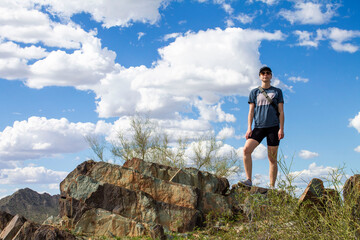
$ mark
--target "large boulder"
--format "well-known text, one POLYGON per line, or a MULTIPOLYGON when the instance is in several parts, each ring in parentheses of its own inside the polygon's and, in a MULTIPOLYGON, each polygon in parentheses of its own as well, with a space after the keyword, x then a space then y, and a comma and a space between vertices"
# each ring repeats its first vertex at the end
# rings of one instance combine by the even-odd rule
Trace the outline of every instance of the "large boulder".
POLYGON ((319 207, 323 207, 324 205, 323 198, 325 191, 324 185, 322 180, 317 178, 313 178, 309 183, 307 187, 301 196, 299 200, 299 204, 300 206, 304 205, 313 206, 315 205, 319 207))
POLYGON ((216 175, 193 168, 187 168, 181 169, 144 161, 138 158, 134 158, 125 162, 124 167, 130 168, 135 170, 145 175, 154 177, 163 180, 187 185, 192 186, 199 188, 202 192, 210 192, 220 194, 224 194, 228 191, 229 187, 229 183, 226 178, 218 177, 216 175))
MULTIPOLYGON (((62 181, 60 185, 61 196, 67 195, 65 193, 72 190, 69 187, 81 175, 90 177, 95 182, 89 184, 88 188, 92 188, 97 184, 102 184, 106 183, 121 187, 135 191, 142 191, 152 196, 154 200, 188 208, 196 209, 199 198, 199 193, 198 189, 194 187, 165 181, 152 177, 144 175, 134 170, 116 165, 103 162, 95 162, 90 160, 81 164, 62 181)), ((83 193, 87 193, 87 189, 83 189, 83 193)))
POLYGON ((69 185, 70 190, 66 196, 61 198, 60 202, 61 216, 66 216, 73 219, 73 224, 77 223, 85 212, 94 208, 100 208, 133 220, 150 224, 151 223, 161 224, 169 230, 179 232, 191 231, 200 224, 202 215, 200 211, 195 209, 183 207, 162 202, 155 201, 149 194, 141 191, 135 191, 106 183, 102 185, 89 177, 81 175, 74 182, 69 185), (87 192, 83 191, 87 188, 87 192))
POLYGON ((228 201, 229 196, 225 194, 228 190, 229 186, 227 179, 217 177, 209 173, 190 168, 186 169, 179 169, 153 163, 149 163, 139 159, 134 159, 126 162, 123 166, 89 160, 76 167, 60 184, 61 197, 60 202, 60 215, 63 226, 73 230, 80 234, 100 236, 104 234, 112 233, 108 236, 159 236, 165 230, 176 232, 184 232, 191 231, 198 227, 203 226, 206 215, 214 213, 230 216, 234 214, 233 208, 230 201, 228 201))
MULTIPOLYGON (((345 204, 347 204, 352 210, 352 216, 356 222, 360 222, 360 174, 355 174, 357 175, 352 176, 348 179, 346 181, 343 188, 343 195, 345 204)), ((358 235, 360 235, 359 232, 358 235)))
POLYGON ((355 174, 357 175, 352 176, 348 179, 346 181, 343 188, 343 193, 344 201, 348 203, 360 198, 360 174, 355 174))

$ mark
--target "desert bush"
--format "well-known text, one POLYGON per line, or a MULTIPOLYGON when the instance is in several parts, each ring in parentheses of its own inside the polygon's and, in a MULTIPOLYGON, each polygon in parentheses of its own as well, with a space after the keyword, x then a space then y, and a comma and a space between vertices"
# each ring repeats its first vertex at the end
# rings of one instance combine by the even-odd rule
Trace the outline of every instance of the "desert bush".
POLYGON ((170 141, 171 137, 159 127, 155 121, 151 121, 148 117, 140 115, 136 115, 130 118, 130 128, 125 131, 121 131, 117 132, 117 139, 108 144, 101 137, 87 136, 86 140, 97 158, 102 161, 106 161, 104 151, 108 150, 112 154, 113 158, 122 162, 135 158, 139 158, 143 160, 175 167, 182 168, 191 166, 203 171, 207 171, 221 177, 227 177, 232 174, 240 172, 240 160, 235 150, 224 153, 220 152, 224 144, 222 141, 217 141, 213 132, 206 132, 197 138, 192 140, 179 138, 175 141, 170 141), (187 156, 185 152, 189 150, 193 152, 192 156, 187 156))

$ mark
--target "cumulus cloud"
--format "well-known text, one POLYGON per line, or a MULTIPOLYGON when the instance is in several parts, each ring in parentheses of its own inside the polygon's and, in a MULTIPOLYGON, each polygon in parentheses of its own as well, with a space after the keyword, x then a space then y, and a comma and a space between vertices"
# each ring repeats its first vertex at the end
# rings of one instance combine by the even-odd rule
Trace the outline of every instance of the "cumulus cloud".
POLYGON ((311 152, 307 150, 302 150, 299 152, 299 156, 304 159, 308 159, 316 157, 320 156, 319 155, 319 154, 315 152, 311 152))
POLYGON ((116 54, 106 48, 101 47, 100 39, 94 38, 90 38, 83 42, 82 43, 82 48, 71 53, 59 50, 50 52, 47 57, 36 62, 29 67, 30 73, 26 81, 26 85, 32 88, 42 88, 46 86, 73 86, 79 89, 85 90, 90 88, 99 83, 101 79, 105 77, 107 72, 112 72, 115 67, 115 60, 116 54))
POLYGON ((134 1, 130 0, 122 1, 115 0, 95 1, 69 0, 56 1, 50 0, 33 0, 33 1, 46 7, 51 12, 66 18, 70 18, 72 15, 83 12, 89 13, 95 21, 103 23, 103 26, 109 28, 115 26, 127 27, 128 26, 135 22, 139 22, 155 24, 160 18, 159 8, 166 6, 167 0, 138 0, 134 1))
POLYGON ((302 82, 307 83, 309 80, 310 79, 301 77, 297 76, 299 77, 292 76, 294 77, 289 77, 289 79, 288 80, 296 83, 297 82, 302 82))
POLYGON ((326 40, 330 41, 330 45, 333 50, 340 52, 346 52, 353 53, 358 51, 359 47, 353 44, 348 42, 355 38, 360 37, 360 31, 348 30, 341 29, 333 27, 334 28, 322 29, 317 29, 316 34, 306 31, 300 31, 298 30, 293 33, 298 36, 298 46, 318 47, 320 41, 324 41, 326 40))
POLYGON ((235 135, 235 129, 232 127, 225 127, 218 133, 217 138, 217 139, 221 139, 221 140, 234 137, 235 135))
POLYGON ((36 8, 27 6, 27 1, 22 2, 20 1, 9 1, 5 0, 0 3, 0 36, 11 41, 21 42, 31 44, 43 43, 45 45, 51 47, 70 48, 79 48, 83 39, 84 39, 95 34, 95 32, 86 32, 79 26, 71 22, 65 23, 65 24, 52 21, 47 14, 42 12, 36 8))
MULTIPOLYGON (((198 139, 203 136, 207 134, 213 134, 214 132, 212 127, 210 123, 206 120, 198 119, 176 118, 178 119, 149 119, 153 127, 154 131, 161 134, 162 133, 166 134, 169 138, 170 143, 174 143, 181 139, 190 141, 198 139)), ((109 133, 106 137, 106 140, 110 142, 117 141, 119 132, 125 135, 126 138, 131 136, 130 116, 124 116, 115 121, 113 125, 110 128, 109 133)), ((104 129, 102 132, 106 132, 104 129)))
POLYGON ((0 160, 1 162, 25 160, 53 156, 56 154, 69 153, 77 152, 85 149, 89 146, 84 139, 84 136, 92 134, 106 134, 112 127, 100 120, 97 124, 89 123, 70 123, 66 118, 56 119, 49 119, 42 117, 31 117, 27 120, 21 121, 15 121, 12 127, 6 127, 0 134, 0 160))
POLYGON ((354 118, 350 119, 349 120, 350 124, 349 122, 349 127, 354 127, 360 134, 360 111, 354 118))
POLYGON ((295 181, 295 185, 299 187, 303 187, 307 185, 310 181, 311 179, 315 178, 319 178, 323 180, 323 181, 327 179, 328 179, 330 173, 337 170, 337 168, 335 168, 328 166, 319 166, 314 162, 309 165, 308 169, 305 169, 301 171, 297 171, 291 172, 291 175, 296 176, 295 181))
POLYGON ((23 168, 5 169, 0 169, 0 184, 55 184, 59 185, 60 182, 66 177, 68 173, 61 171, 55 171, 42 167, 28 166, 23 168))
POLYGON ((88 84, 93 85, 99 82, 104 77, 106 73, 113 70, 115 57, 115 53, 106 49, 101 47, 100 39, 95 37, 96 31, 85 32, 80 26, 70 21, 66 22, 55 22, 45 13, 40 11, 32 1, 9 1, 5 0, 0 3, 0 40, 0 73, 3 79, 23 79, 28 86, 34 88, 41 88, 47 86, 74 86, 80 89, 88 89, 88 84), (44 47, 53 47, 57 49, 48 53, 44 47), (23 43, 31 46, 23 47, 16 43, 23 43), (33 60, 31 65, 28 60, 33 60))
MULTIPOLYGON (((218 29, 211 29, 195 33, 189 32, 182 36, 177 37, 174 42, 165 47, 159 49, 160 59, 150 68, 143 66, 127 68, 118 66, 117 70, 107 75, 94 90, 98 98, 97 109, 100 117, 106 117, 126 115, 131 115, 135 112, 143 113, 150 112, 155 116, 163 116, 173 117, 176 112, 185 111, 187 106, 204 107, 200 104, 215 105, 223 96, 241 95, 246 96, 251 88, 258 85, 257 72, 260 65, 258 49, 262 40, 282 40, 284 36, 280 31, 273 33, 237 28, 228 28, 224 30, 218 29)), ((234 121, 233 117, 221 114, 225 121, 234 121)))
POLYGON ((288 10, 284 10, 284 9, 280 11, 279 15, 283 17, 287 20, 292 24, 296 23, 305 24, 323 24, 328 23, 331 19, 336 13, 336 5, 328 4, 324 6, 320 3, 306 2, 296 2, 294 11, 288 10))

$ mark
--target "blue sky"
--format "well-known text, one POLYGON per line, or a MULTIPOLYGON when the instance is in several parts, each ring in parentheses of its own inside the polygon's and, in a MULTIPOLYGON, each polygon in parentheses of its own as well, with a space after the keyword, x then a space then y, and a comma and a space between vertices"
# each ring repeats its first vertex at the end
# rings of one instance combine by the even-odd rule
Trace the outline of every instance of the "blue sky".
MULTIPOLYGON (((282 88, 285 98, 285 137, 280 146, 288 161, 293 160, 292 171, 300 174, 296 183, 301 187, 312 177, 324 178, 329 172, 345 164, 348 175, 360 170, 360 95, 358 91, 360 84, 358 68, 360 64, 360 4, 356 1, 339 1, 217 0, 107 0, 102 1, 0 0, 0 7, 0 197, 8 195, 20 188, 28 187, 40 192, 59 193, 59 182, 79 164, 92 156, 84 137, 91 134, 103 135, 110 141, 118 129, 127 130, 129 117, 137 113, 148 115, 175 138, 185 136, 191 140, 210 130, 225 144, 224 150, 235 150, 241 155, 247 125, 248 95, 251 89, 259 85, 258 70, 263 64, 273 68, 273 85, 282 88)), ((264 141, 254 153, 253 175, 258 186, 268 186, 268 161, 266 157, 266 146, 264 141)), ((234 181, 244 176, 240 174, 234 181)))

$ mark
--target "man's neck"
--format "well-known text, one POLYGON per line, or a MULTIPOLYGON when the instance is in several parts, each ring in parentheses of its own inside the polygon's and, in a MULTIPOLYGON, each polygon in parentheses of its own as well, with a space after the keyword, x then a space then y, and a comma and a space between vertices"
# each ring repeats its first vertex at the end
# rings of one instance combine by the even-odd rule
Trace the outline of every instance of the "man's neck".
POLYGON ((262 82, 262 85, 261 86, 263 89, 267 89, 271 87, 270 82, 262 82))

